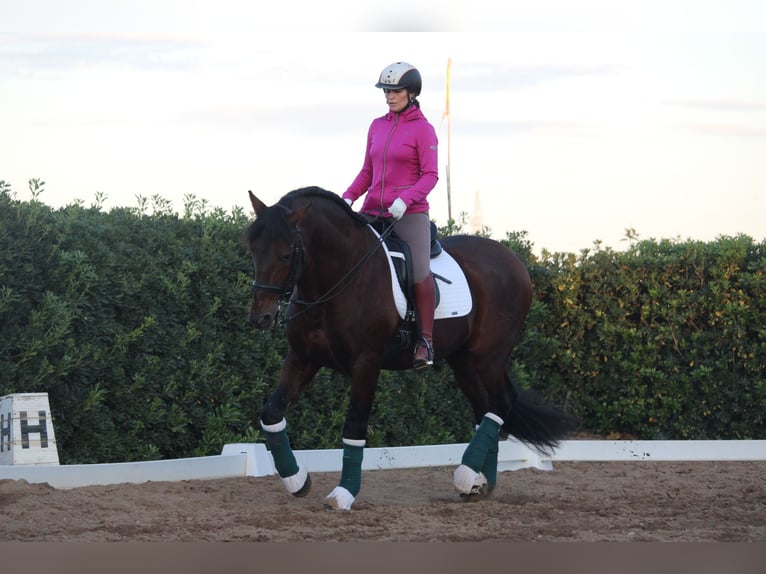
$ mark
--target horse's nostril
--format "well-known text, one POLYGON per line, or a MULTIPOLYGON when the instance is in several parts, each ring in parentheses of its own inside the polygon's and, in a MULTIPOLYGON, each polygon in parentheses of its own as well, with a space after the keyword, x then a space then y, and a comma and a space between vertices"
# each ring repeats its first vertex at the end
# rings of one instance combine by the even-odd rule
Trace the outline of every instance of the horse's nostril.
POLYGON ((254 326, 259 329, 266 329, 272 326, 273 320, 271 314, 266 314, 259 317, 251 316, 250 319, 250 323, 254 326))

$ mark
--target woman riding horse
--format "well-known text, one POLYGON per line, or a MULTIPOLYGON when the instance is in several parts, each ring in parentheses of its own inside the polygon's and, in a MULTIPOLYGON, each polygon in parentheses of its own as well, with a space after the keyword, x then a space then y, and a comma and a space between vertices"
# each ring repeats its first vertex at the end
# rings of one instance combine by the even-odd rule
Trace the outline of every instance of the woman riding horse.
MULTIPOLYGON (((331 368, 351 378, 350 399, 343 429, 343 462, 340 483, 326 498, 327 507, 349 510, 361 488, 361 466, 370 414, 380 371, 412 368, 412 355, 404 351, 392 354, 387 352, 402 323, 394 301, 392 281, 380 280, 391 275, 390 266, 379 235, 338 196, 320 188, 304 188, 289 193, 272 206, 267 206, 250 192, 250 200, 257 217, 245 233, 255 269, 249 318, 260 329, 275 327, 282 304, 289 301, 285 318, 288 347, 278 384, 261 413, 261 424, 278 473, 287 492, 304 496, 311 486, 308 470, 295 459, 287 433, 286 413, 321 367, 331 368)), ((551 450, 576 422, 573 418, 536 402, 514 388, 506 372, 507 360, 520 335, 532 298, 531 280, 522 261, 503 244, 479 236, 453 236, 441 239, 443 250, 458 262, 470 286, 471 306, 467 315, 436 320, 433 332, 434 360, 444 359, 452 368, 456 381, 471 404, 477 428, 452 479, 460 494, 486 493, 495 486, 499 437, 510 434, 542 451, 551 450)))

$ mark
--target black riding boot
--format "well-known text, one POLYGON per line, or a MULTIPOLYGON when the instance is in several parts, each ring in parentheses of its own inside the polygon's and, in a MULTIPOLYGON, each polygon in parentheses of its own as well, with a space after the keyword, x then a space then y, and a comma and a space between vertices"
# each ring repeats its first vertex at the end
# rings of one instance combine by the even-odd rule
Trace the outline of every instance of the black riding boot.
POLYGON ((434 321, 435 299, 434 279, 431 273, 427 278, 419 283, 413 285, 415 300, 416 313, 419 327, 421 340, 416 344, 413 365, 413 369, 421 369, 433 364, 433 357, 432 334, 434 321))

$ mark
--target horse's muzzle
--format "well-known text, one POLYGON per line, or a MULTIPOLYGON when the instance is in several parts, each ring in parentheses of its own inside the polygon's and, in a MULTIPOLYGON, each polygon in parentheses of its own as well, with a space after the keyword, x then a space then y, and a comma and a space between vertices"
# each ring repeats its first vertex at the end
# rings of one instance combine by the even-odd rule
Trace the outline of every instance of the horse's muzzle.
POLYGON ((278 300, 272 296, 261 296, 252 298, 249 308, 248 317, 250 324, 256 328, 263 330, 273 328, 279 320, 280 310, 280 305, 278 300))
POLYGON ((276 318, 275 314, 266 313, 268 314, 255 315, 251 312, 249 315, 249 320, 250 324, 256 328, 263 330, 269 329, 274 327, 276 322, 276 318))

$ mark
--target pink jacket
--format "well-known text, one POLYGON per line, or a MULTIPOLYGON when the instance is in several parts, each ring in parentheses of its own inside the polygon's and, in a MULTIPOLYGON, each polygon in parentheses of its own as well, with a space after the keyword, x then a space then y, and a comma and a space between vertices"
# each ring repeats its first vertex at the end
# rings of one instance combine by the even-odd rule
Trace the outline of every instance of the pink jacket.
POLYGON ((368 130, 367 145, 362 169, 342 197, 353 201, 367 193, 360 212, 389 217, 387 209, 399 196, 407 206, 407 213, 420 213, 429 211, 427 196, 438 182, 438 143, 435 131, 417 106, 412 105, 401 113, 389 113, 372 121, 368 130))

